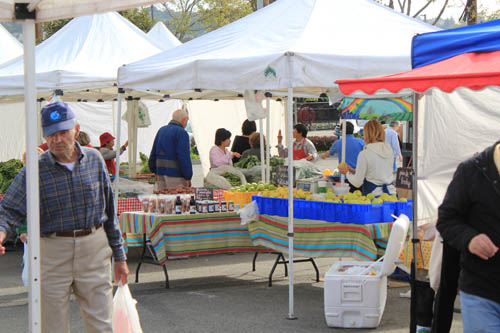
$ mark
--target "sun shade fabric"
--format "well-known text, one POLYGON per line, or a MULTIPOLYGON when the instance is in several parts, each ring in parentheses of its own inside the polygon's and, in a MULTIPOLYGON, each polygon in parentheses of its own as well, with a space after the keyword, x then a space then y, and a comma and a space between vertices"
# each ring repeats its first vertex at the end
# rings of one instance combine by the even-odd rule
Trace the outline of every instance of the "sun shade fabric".
POLYGON ((182 44, 172 32, 167 28, 163 22, 157 22, 151 29, 147 34, 157 45, 160 48, 164 51, 168 50, 182 44))
MULTIPOLYGON (((155 0, 83 0, 43 0, 38 2, 36 9, 36 22, 44 22, 59 19, 68 18, 97 13, 129 9, 129 8, 150 5, 164 1, 155 0)), ((33 1, 0 0, 0 21, 12 21, 15 19, 14 4, 21 2, 36 2, 33 1)))
POLYGON ((387 76, 353 80, 339 80, 336 82, 339 86, 340 91, 345 95, 350 95, 357 91, 361 91, 367 94, 373 94, 380 90, 387 91, 394 93, 402 92, 408 88, 416 92, 423 92, 431 88, 435 87, 445 92, 451 92, 459 87, 466 87, 473 90, 480 90, 488 86, 496 85, 500 85, 500 51, 493 52, 479 53, 467 53, 458 55, 443 61, 425 66, 406 72, 387 76))
POLYGON ((455 56, 460 54, 474 52, 488 52, 500 50, 500 20, 495 20, 484 23, 452 29, 422 34, 415 36, 412 42, 412 68, 416 68, 441 61, 455 56))
POLYGON ((369 0, 332 1, 328 0, 280 0, 237 21, 155 56, 119 68, 119 87, 138 89, 182 90, 199 88, 219 90, 233 90, 260 89, 264 90, 296 88, 295 92, 310 91, 319 94, 317 87, 331 87, 336 79, 384 75, 410 69, 411 40, 415 34, 437 30, 437 28, 369 0))
MULTIPOLYGON (((160 52, 162 51, 148 38, 146 34, 121 15, 115 12, 78 17, 72 20, 48 39, 35 47, 36 80, 37 93, 59 89, 70 91, 106 87, 111 87, 116 83, 117 68, 125 63, 136 61, 160 52)), ((20 57, 0 67, 0 95, 24 95, 24 59, 20 57)))

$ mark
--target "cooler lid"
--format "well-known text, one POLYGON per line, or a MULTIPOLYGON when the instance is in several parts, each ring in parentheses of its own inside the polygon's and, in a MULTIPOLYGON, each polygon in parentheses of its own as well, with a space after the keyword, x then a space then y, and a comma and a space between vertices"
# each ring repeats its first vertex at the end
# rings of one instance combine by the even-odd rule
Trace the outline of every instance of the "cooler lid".
POLYGON ((383 262, 381 274, 386 276, 390 275, 394 272, 395 268, 394 262, 401 252, 403 248, 408 231, 410 222, 408 217, 402 213, 397 220, 393 224, 391 232, 389 238, 383 262))

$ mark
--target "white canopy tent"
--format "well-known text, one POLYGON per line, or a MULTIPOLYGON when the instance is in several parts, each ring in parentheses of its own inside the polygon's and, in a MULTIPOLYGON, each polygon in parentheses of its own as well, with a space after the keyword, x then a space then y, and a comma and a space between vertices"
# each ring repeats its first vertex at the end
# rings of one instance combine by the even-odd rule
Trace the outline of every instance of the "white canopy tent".
POLYGON ((0 26, 0 65, 23 54, 23 47, 21 43, 15 38, 1 25, 0 26))
POLYGON ((0 0, 0 21, 22 20, 23 24, 24 66, 24 96, 26 119, 27 155, 27 178, 26 182, 28 195, 27 199, 28 231, 30 238, 28 245, 28 256, 30 261, 29 278, 29 304, 30 332, 40 332, 40 320, 41 316, 40 301, 40 268, 39 255, 40 249, 39 238, 40 234, 39 225, 39 196, 37 140, 36 136, 27 134, 37 133, 38 127, 36 109, 36 99, 37 89, 35 76, 36 72, 35 59, 35 23, 40 22, 89 14, 130 8, 137 6, 153 4, 160 1, 142 0, 110 0, 105 2, 96 0, 34 0, 23 3, 16 3, 12 0, 0 0))
MULTIPOLYGON (((48 97, 57 89, 63 90, 65 100, 108 98, 116 98, 116 88, 110 89, 115 85, 117 68, 125 63, 136 61, 155 54, 161 51, 147 36, 147 35, 124 17, 115 12, 84 16, 73 19, 53 35, 35 48, 36 58, 36 82, 38 97, 48 97), (108 89, 110 94, 105 94, 104 89, 108 89)), ((23 58, 20 57, 0 67, 0 101, 5 102, 11 100, 22 100, 24 87, 23 58)))
MULTIPOLYGON (((157 90, 162 93, 187 98, 236 98, 243 90, 256 89, 272 92, 274 96, 281 94, 288 94, 288 133, 292 133, 292 102, 294 93, 315 96, 327 91, 333 96, 338 91, 332 87, 335 80, 341 78, 358 78, 383 73, 388 74, 410 69, 410 52, 411 40, 414 34, 436 30, 436 28, 368 0, 335 1, 327 0, 280 0, 231 24, 168 51, 119 68, 118 83, 120 87, 142 91, 157 90)), ((290 307, 289 317, 293 318, 293 251, 289 251, 290 269, 290 307)), ((289 248, 293 250, 293 205, 289 203, 289 248)), ((292 136, 288 135, 288 147, 292 146, 292 136)), ((289 200, 292 201, 292 188, 289 186, 289 200)), ((289 184, 293 183, 290 167, 289 172, 289 184)), ((288 165, 292 165, 292 157, 290 153, 288 165)))
POLYGON ((160 21, 155 24, 147 34, 157 45, 159 47, 164 51, 171 49, 182 44, 172 33, 165 25, 164 23, 160 21))

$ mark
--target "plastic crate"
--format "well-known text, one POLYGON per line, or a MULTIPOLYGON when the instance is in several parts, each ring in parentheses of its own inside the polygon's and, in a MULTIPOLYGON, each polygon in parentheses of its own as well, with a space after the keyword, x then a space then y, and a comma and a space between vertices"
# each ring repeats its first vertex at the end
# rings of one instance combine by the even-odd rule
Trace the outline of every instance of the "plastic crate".
POLYGON ((413 211, 413 207, 412 200, 408 200, 405 202, 395 202, 395 215, 398 216, 402 214, 403 214, 407 215, 410 220, 412 220, 413 211))
POLYGON ((378 223, 383 222, 383 204, 372 204, 371 207, 369 221, 370 219, 370 223, 378 223))
POLYGON ((363 224, 367 224, 371 223, 370 218, 371 205, 367 204, 343 204, 347 206, 347 223, 363 224))
POLYGON ((381 221, 379 222, 393 222, 394 220, 395 219, 391 216, 396 214, 396 202, 385 202, 383 203, 381 221))

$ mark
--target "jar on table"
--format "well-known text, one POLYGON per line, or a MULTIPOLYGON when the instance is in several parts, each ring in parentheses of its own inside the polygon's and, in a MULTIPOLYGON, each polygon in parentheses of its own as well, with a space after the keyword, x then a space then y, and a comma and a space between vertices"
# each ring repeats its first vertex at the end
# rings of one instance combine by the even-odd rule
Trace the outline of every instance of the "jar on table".
POLYGON ((208 201, 208 213, 214 213, 215 209, 215 206, 214 201, 208 201))
POLYGON ((201 204, 201 213, 208 213, 208 201, 202 201, 201 204))
POLYGON ((227 202, 224 200, 222 200, 220 204, 221 208, 221 212, 227 212, 227 202))
POLYGON ((234 202, 233 200, 229 200, 227 203, 227 210, 230 212, 234 211, 234 202))
POLYGON ((214 206, 214 212, 218 213, 219 211, 220 213, 221 208, 220 210, 220 205, 219 201, 215 200, 214 202, 213 200, 214 206))

